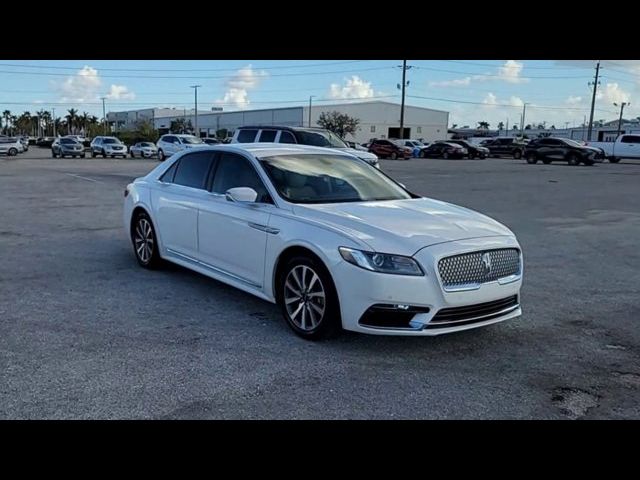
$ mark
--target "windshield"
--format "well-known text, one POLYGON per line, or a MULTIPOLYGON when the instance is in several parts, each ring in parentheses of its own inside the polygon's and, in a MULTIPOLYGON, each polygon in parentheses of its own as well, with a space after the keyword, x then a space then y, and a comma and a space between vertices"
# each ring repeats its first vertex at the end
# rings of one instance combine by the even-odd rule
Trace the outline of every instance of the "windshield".
POLYGON ((151 143, 148 143, 144 142, 140 144, 142 148, 143 147, 153 147, 155 146, 151 143))
POLYGON ((203 143, 202 139, 199 138, 194 136, 187 136, 183 137, 178 137, 180 138, 182 143, 185 144, 199 144, 203 143))
POLYGON ((299 130, 295 132, 298 139, 298 143, 306 145, 331 148, 348 148, 345 142, 335 134, 329 131, 321 131, 299 130))
POLYGON ((64 138, 60 140, 60 143, 65 144, 72 144, 74 145, 79 143, 73 139, 69 138, 64 138))
POLYGON ((102 143, 107 144, 120 144, 121 142, 116 138, 104 138, 102 142, 102 143))
POLYGON ((343 155, 321 154, 298 154, 296 155, 283 155, 260 158, 260 162, 280 195, 287 200, 294 203, 333 203, 408 199, 412 198, 405 190, 374 168, 364 162, 343 155))

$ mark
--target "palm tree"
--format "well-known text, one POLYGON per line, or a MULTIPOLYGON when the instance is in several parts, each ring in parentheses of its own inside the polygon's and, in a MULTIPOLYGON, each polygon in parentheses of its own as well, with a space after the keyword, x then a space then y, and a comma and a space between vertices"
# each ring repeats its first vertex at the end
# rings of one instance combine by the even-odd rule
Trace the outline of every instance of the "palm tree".
POLYGON ((47 136, 48 132, 48 129, 51 123, 52 117, 51 112, 42 109, 41 114, 41 120, 44 125, 44 136, 47 136))
POLYGON ((488 122, 484 121, 480 121, 479 123, 478 121, 478 129, 487 129, 487 131, 490 127, 490 125, 488 122))
POLYGON ((65 117, 67 121, 68 133, 70 134, 75 133, 75 128, 77 124, 77 110, 73 108, 72 108, 68 110, 68 115, 65 116, 65 117))
POLYGON ((4 133, 7 134, 8 134, 9 124, 11 117, 11 113, 9 110, 5 110, 4 112, 3 110, 2 116, 4 119, 5 126, 4 127, 4 133))
POLYGON ((504 124, 501 120, 497 126, 498 131, 502 131, 500 130, 504 129, 504 124))

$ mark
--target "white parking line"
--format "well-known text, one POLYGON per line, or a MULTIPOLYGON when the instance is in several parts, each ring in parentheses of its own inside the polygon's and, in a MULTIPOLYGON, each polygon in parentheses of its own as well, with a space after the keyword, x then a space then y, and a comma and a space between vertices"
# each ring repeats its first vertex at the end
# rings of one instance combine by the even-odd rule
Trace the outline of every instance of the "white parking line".
POLYGON ((89 181, 97 183, 103 183, 103 182, 79 175, 75 174, 67 173, 65 173, 66 175, 78 178, 89 181))

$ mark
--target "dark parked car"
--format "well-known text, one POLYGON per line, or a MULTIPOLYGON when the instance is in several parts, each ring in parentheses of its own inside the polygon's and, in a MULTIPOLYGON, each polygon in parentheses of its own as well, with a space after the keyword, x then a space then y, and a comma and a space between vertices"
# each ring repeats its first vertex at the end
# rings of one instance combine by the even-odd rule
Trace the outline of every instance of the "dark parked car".
POLYGON ((208 137, 206 138, 202 138, 203 142, 209 145, 216 145, 221 143, 220 141, 215 138, 208 137))
POLYGON ((403 147, 396 144, 389 140, 383 139, 377 139, 372 141, 368 148, 369 148, 369 152, 373 153, 381 158, 388 158, 395 160, 399 158, 408 159, 412 157, 412 149, 408 147, 403 147))
POLYGON ((465 140, 450 140, 447 142, 459 145, 467 149, 468 153, 468 158, 471 159, 478 158, 483 159, 488 157, 490 152, 488 148, 481 146, 477 146, 465 140))
POLYGON ((527 163, 534 164, 539 160, 546 164, 556 161, 565 161, 570 165, 578 165, 582 163, 586 165, 592 165, 596 162, 600 162, 604 161, 605 155, 603 150, 599 148, 583 145, 573 140, 564 138, 554 138, 548 137, 546 138, 532 140, 526 147, 524 154, 527 163))
POLYGON ((54 137, 41 137, 36 140, 36 146, 40 147, 47 148, 51 147, 55 139, 54 137))
POLYGON ((59 155, 62 159, 66 156, 77 157, 85 158, 85 150, 83 145, 74 139, 70 138, 60 138, 53 142, 51 149, 53 158, 57 158, 59 155))
POLYGON ((422 150, 426 158, 442 158, 446 159, 453 158, 462 158, 468 154, 467 149, 457 144, 443 141, 438 141, 431 144, 422 150))
POLYGON ((495 157, 504 156, 511 156, 516 159, 522 158, 526 145, 525 143, 513 137, 505 137, 503 138, 496 138, 491 140, 483 141, 480 145, 489 149, 490 155, 495 157))

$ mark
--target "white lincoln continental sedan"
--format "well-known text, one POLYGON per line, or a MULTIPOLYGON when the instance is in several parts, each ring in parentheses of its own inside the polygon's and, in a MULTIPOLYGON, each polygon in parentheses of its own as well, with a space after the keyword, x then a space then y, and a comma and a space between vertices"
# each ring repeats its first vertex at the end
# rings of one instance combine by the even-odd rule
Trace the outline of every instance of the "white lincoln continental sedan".
POLYGON ((165 259, 280 305, 287 324, 302 338, 318 339, 343 329, 372 334, 417 335, 438 335, 487 325, 519 316, 523 263, 521 249, 513 233, 499 222, 469 209, 414 194, 382 172, 354 156, 329 149, 306 146, 255 143, 212 146, 179 153, 125 188, 124 219, 139 264, 147 269, 159 266, 165 259))

